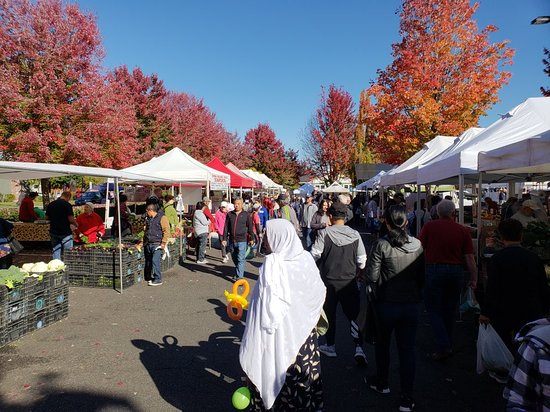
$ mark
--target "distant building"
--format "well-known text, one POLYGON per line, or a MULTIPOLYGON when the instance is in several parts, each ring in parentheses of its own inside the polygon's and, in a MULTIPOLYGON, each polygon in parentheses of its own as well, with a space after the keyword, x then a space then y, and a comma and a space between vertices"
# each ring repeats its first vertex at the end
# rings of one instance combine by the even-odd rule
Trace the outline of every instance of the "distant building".
MULTIPOLYGON (((316 190, 322 190, 327 187, 323 179, 313 176, 305 175, 300 177, 300 186, 304 184, 308 183, 315 187, 316 190)), ((345 188, 349 190, 353 189, 353 184, 352 180, 348 177, 343 177, 335 181, 345 188)))

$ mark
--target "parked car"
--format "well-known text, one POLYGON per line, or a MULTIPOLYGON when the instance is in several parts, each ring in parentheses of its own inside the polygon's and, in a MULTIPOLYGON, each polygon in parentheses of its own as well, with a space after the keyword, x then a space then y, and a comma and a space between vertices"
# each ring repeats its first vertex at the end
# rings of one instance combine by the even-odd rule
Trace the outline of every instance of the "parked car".
POLYGON ((79 197, 75 199, 75 205, 79 206, 83 205, 88 202, 90 202, 96 204, 104 204, 105 202, 105 198, 103 194, 101 192, 97 191, 89 191, 85 192, 79 197))

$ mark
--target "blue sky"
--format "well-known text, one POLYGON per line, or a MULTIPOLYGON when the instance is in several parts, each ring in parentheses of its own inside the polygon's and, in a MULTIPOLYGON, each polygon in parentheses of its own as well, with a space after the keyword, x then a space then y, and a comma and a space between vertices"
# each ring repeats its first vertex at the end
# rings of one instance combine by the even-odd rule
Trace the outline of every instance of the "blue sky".
MULTIPOLYGON (((246 132, 261 122, 267 122, 287 148, 301 149, 302 131, 319 103, 321 87, 333 84, 343 87, 352 95, 357 105, 360 91, 366 88, 376 77, 376 70, 385 68, 391 61, 391 44, 398 41, 399 18, 396 12, 401 2, 397 0, 270 0, 165 0, 161 1, 127 0, 73 0, 84 10, 96 15, 106 54, 103 64, 109 69, 124 64, 130 69, 138 66, 146 73, 156 73, 170 90, 190 93, 202 99, 229 131, 236 131, 242 139, 246 132)), ((487 127, 503 113, 527 98, 540 95, 539 86, 550 87, 550 80, 542 71, 543 47, 550 48, 550 24, 535 26, 528 24, 538 15, 550 15, 550 0, 480 0, 480 7, 474 16, 480 28, 492 23, 500 29, 490 37, 494 41, 508 39, 516 50, 511 81, 499 91, 500 102, 479 123, 487 127)))

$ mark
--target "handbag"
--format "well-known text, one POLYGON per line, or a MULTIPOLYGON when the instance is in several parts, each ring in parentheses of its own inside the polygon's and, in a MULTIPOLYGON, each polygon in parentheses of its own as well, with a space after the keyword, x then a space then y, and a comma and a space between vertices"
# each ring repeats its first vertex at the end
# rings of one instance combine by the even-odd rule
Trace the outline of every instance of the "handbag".
POLYGON ((13 254, 17 254, 18 253, 24 249, 23 245, 16 239, 12 236, 11 235, 8 239, 8 243, 11 249, 11 251, 13 254))

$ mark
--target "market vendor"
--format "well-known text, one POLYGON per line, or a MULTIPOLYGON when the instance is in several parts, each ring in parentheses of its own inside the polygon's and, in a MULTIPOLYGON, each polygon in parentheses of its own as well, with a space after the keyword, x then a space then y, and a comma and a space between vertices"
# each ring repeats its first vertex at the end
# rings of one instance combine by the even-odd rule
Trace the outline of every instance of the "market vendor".
POLYGON ((521 222, 523 227, 527 227, 531 222, 535 222, 542 221, 535 216, 535 212, 540 209, 536 202, 530 199, 526 199, 528 200, 524 200, 519 209, 511 218, 517 220, 521 222))
POLYGON ((99 241, 101 237, 103 237, 105 233, 105 227, 102 218, 94 210, 94 204, 89 202, 84 205, 84 212, 79 215, 76 219, 77 227, 75 234, 77 239, 85 243, 95 243, 99 241))
POLYGON ((37 197, 38 193, 36 192, 30 192, 25 196, 21 202, 19 210, 19 220, 22 222, 27 222, 31 223, 39 219, 39 217, 35 211, 34 203, 34 199, 37 197))

